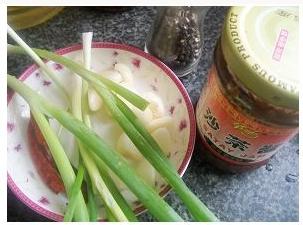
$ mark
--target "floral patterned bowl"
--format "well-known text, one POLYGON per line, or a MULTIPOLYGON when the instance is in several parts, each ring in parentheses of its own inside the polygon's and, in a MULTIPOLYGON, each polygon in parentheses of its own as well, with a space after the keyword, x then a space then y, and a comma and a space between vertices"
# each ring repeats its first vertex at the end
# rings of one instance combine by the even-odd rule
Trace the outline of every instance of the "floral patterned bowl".
MULTIPOLYGON (((133 82, 137 82, 136 91, 140 94, 143 90, 153 92, 159 96, 165 104, 165 113, 173 118, 173 124, 174 128, 170 132, 174 146, 167 156, 178 170, 181 177, 184 174, 191 157, 193 150, 196 132, 193 108, 189 97, 184 87, 172 71, 157 59, 136 48, 119 44, 96 42, 92 44, 92 69, 96 71, 101 71, 107 69, 111 69, 116 62, 123 63, 129 66, 135 78, 133 82)), ((25 204, 40 214, 50 219, 57 221, 62 221, 67 201, 65 194, 56 194, 49 189, 43 182, 41 178, 38 174, 31 158, 29 151, 29 145, 27 137, 27 129, 30 116, 29 106, 20 96, 8 91, 7 116, 7 134, 8 186, 17 197, 25 204)), ((54 88, 54 84, 43 75, 37 66, 31 65, 20 77, 20 79, 42 95, 59 105, 64 104, 54 88)), ((47 62, 50 67, 57 73, 64 84, 69 85, 73 76, 70 71, 61 65, 51 62, 47 62)), ((57 53, 74 59, 81 57, 82 51, 82 45, 76 45, 56 51, 57 53)), ((163 196, 169 192, 170 188, 160 177, 156 177, 156 182, 159 193, 163 196)), ((137 203, 133 203, 133 207, 136 213, 140 213, 144 211, 144 207, 137 203)), ((101 209, 100 214, 101 220, 104 216, 101 209)))

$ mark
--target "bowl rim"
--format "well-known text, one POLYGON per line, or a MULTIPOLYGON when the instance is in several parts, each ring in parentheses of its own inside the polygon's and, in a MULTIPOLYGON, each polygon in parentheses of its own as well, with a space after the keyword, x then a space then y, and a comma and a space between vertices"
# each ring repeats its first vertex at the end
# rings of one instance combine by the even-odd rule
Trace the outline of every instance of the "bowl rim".
MULTIPOLYGON (((187 149, 182 162, 178 170, 180 177, 183 176, 190 162, 193 153, 196 135, 196 127, 194 109, 189 96, 185 88, 179 79, 172 70, 163 63, 158 59, 151 55, 138 48, 129 45, 116 43, 106 42, 92 42, 92 48, 114 49, 127 51, 135 54, 146 59, 154 64, 162 70, 174 83, 177 87, 183 98, 185 102, 189 117, 189 126, 190 124, 189 139, 187 149)), ((64 216, 51 211, 44 208, 35 203, 20 190, 7 171, 7 184, 10 189, 19 200, 34 211, 43 216, 49 219, 56 221, 62 221, 64 216)), ((80 50, 82 49, 82 44, 75 44, 73 45, 55 50, 54 52, 60 55, 65 55, 65 54, 80 50)), ((39 68, 36 64, 32 64, 23 72, 21 74, 18 79, 22 81, 26 80, 33 72, 39 68)), ((164 186, 166 187, 158 194, 162 197, 164 197, 170 192, 171 188, 169 185, 164 186)), ((8 89, 7 94, 7 106, 13 98, 15 92, 8 89)), ((142 205, 134 209, 134 210, 137 215, 142 213, 147 210, 142 205)))

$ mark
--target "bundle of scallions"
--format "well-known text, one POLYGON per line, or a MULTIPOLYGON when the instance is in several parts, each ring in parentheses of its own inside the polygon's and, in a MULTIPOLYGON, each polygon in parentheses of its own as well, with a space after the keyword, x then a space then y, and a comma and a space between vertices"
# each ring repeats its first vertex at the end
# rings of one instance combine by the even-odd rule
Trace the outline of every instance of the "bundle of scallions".
POLYGON ((183 221, 181 217, 176 213, 152 187, 148 185, 138 176, 136 172, 118 152, 114 150, 91 129, 87 99, 88 87, 92 87, 99 95, 110 113, 140 152, 151 164, 178 195, 185 205, 195 221, 218 221, 215 216, 188 188, 172 165, 164 154, 159 145, 124 101, 126 100, 140 110, 144 110, 149 104, 145 99, 112 81, 98 75, 90 70, 92 32, 83 33, 83 56, 84 65, 79 64, 70 59, 45 50, 30 48, 8 25, 8 33, 16 42, 20 46, 8 45, 8 53, 15 54, 28 54, 48 77, 55 83, 58 90, 66 100, 68 108, 63 110, 41 96, 25 84, 8 74, 7 78, 8 86, 24 98, 30 106, 31 113, 46 141, 65 187, 68 202, 63 221, 97 221, 98 208, 93 193, 97 193, 105 209, 107 220, 112 221, 138 221, 129 203, 124 198, 108 173, 111 171, 118 176, 129 189, 158 221, 183 221), (73 168, 56 134, 51 128, 47 118, 54 118, 65 128, 75 136, 80 154, 79 168, 73 168), (41 59, 51 60, 64 66, 75 74, 77 81, 77 86, 71 98, 66 90, 53 72, 41 59), (81 188, 86 183, 86 190, 87 198, 84 198, 84 193, 81 188))

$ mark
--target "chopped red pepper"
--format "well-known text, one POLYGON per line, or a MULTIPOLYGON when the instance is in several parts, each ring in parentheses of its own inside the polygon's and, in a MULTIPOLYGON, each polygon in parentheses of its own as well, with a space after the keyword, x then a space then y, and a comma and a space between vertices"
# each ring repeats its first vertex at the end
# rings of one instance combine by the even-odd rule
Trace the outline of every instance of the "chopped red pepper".
POLYGON ((31 116, 28 127, 28 136, 30 147, 30 153, 33 160, 35 166, 39 174, 43 181, 52 191, 56 193, 65 192, 64 186, 61 178, 58 172, 54 161, 49 151, 48 146, 39 128, 34 119, 33 120, 31 116))

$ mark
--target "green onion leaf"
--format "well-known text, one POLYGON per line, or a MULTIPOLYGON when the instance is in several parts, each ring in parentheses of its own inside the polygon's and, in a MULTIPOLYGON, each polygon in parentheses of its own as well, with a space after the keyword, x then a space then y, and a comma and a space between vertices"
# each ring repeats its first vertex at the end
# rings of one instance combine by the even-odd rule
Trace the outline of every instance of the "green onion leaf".
POLYGON ((57 119, 62 125, 76 136, 87 148, 95 153, 129 188, 140 200, 145 207, 160 221, 182 221, 182 219, 158 194, 154 189, 145 184, 145 183, 119 154, 102 140, 99 136, 80 121, 75 118, 69 113, 57 107, 37 94, 26 85, 12 76, 7 76, 8 86, 20 94, 27 101, 32 103, 33 102, 41 108, 43 112, 57 119))
MULTIPOLYGON (((76 73, 80 76, 87 81, 95 84, 101 87, 105 85, 107 87, 111 90, 124 97, 128 101, 141 110, 145 110, 149 103, 148 101, 133 92, 122 86, 98 74, 93 72, 86 69, 81 65, 71 60, 66 57, 44 50, 32 48, 35 53, 41 57, 61 64, 65 66, 75 73, 76 73)), ((8 44, 8 52, 15 53, 20 53, 25 54, 25 51, 20 47, 8 44)))
MULTIPOLYGON (((62 146, 59 141, 57 136, 51 128, 44 115, 38 110, 41 107, 34 101, 30 101, 31 112, 49 147, 49 149, 52 155, 57 167, 60 174, 65 187, 67 194, 70 190, 75 180, 75 174, 62 146)), ((75 210, 75 219, 78 221, 88 221, 88 212, 84 200, 82 193, 80 193, 77 197, 75 201, 77 206, 75 210)))
POLYGON ((70 190, 68 194, 69 202, 67 206, 66 211, 64 217, 64 222, 68 222, 72 221, 72 220, 76 206, 78 195, 80 192, 84 174, 84 168, 82 164, 80 164, 76 178, 74 184, 72 185, 70 190))
POLYGON ((67 102, 68 104, 69 102, 69 96, 66 90, 62 85, 55 74, 54 73, 39 57, 20 37, 18 35, 8 24, 7 31, 10 36, 22 47, 24 52, 25 52, 35 61, 37 65, 39 65, 43 72, 54 82, 56 86, 63 96, 67 102))
POLYGON ((88 201, 87 205, 89 214, 89 221, 94 222, 96 222, 98 218, 98 210, 99 210, 97 205, 95 199, 92 187, 91 181, 88 175, 87 177, 87 187, 88 197, 88 201))

